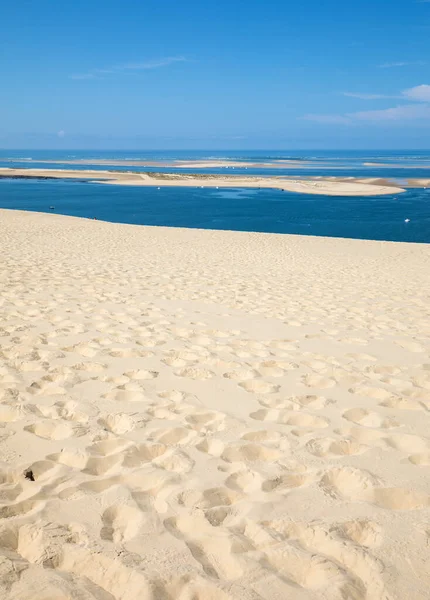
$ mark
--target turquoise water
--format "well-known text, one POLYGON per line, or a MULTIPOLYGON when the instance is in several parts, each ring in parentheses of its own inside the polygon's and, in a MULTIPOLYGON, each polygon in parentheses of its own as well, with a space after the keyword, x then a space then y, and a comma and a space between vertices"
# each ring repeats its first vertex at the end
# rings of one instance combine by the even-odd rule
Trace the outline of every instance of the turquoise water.
POLYGON ((265 189, 229 189, 171 188, 112 186, 75 181, 57 180, 38 181, 5 179, 0 181, 0 208, 5 208, 56 213, 123 223, 213 229, 268 232, 413 242, 430 242, 430 190, 412 189, 403 194, 374 197, 335 197, 301 194, 265 189))
MULTIPOLYGON (((197 169, 201 173, 224 173, 269 175, 278 174, 301 176, 343 176, 397 178, 430 177, 430 151, 314 151, 310 150, 289 152, 260 150, 248 151, 134 151, 22 150, 0 150, 0 167, 20 167, 51 168, 88 169, 89 165, 73 165, 62 162, 66 160, 80 160, 102 159, 108 161, 132 160, 149 161, 202 160, 232 160, 252 163, 267 162, 279 160, 294 160, 303 163, 299 166, 293 165, 272 169, 254 167, 240 168, 197 169), (364 164, 373 162, 388 165, 383 167, 364 164), (53 160, 56 164, 45 164, 42 160, 53 160)), ((110 168, 118 170, 170 171, 175 172, 175 167, 135 167, 114 165, 110 168)), ((102 170, 109 168, 108 165, 92 165, 91 169, 102 170)), ((195 172, 196 169, 177 169, 180 173, 195 172)))

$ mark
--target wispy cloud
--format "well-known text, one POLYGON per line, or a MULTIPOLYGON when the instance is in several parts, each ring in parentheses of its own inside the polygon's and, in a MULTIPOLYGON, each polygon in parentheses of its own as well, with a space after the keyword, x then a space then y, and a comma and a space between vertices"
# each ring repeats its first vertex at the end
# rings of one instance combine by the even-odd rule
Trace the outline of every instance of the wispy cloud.
POLYGON ((351 120, 347 116, 339 115, 334 115, 312 114, 306 114, 302 119, 316 122, 324 124, 350 124, 351 120))
POLYGON ((370 100, 388 98, 396 98, 409 102, 384 109, 360 111, 343 114, 308 114, 301 118, 324 124, 332 124, 353 125, 364 121, 385 123, 390 122, 398 122, 415 120, 418 121, 430 121, 430 85, 424 84, 403 90, 398 96, 387 96, 379 94, 365 94, 344 92, 345 96, 370 100))
POLYGON ((380 68, 394 68, 398 67, 415 66, 423 66, 427 64, 427 61, 423 61, 419 60, 421 61, 407 61, 389 62, 383 63, 377 66, 380 68))
POLYGON ((403 91, 403 96, 409 99, 422 102, 430 102, 430 85, 424 85, 417 86, 403 91))
POLYGON ((346 97, 350 97, 365 100, 395 99, 411 100, 421 102, 430 102, 430 85, 420 85, 407 89, 396 95, 387 95, 375 93, 366 93, 344 92, 341 94, 346 97))
POLYGON ((131 63, 122 65, 115 70, 147 70, 156 69, 170 65, 179 62, 185 62, 188 60, 182 56, 175 56, 173 57, 167 57, 155 60, 142 62, 143 63, 131 63))
POLYGON ((86 73, 82 74, 74 74, 69 76, 70 79, 77 80, 86 80, 95 79, 96 77, 96 75, 92 73, 86 73))
POLYGON ((379 94, 356 93, 352 92, 343 92, 343 96, 349 97, 366 100, 374 100, 392 98, 398 97, 399 96, 394 96, 379 94))
POLYGON ((84 73, 73 74, 69 76, 70 79, 79 80, 84 80, 99 79, 102 75, 117 74, 123 72, 132 71, 151 70, 169 66, 175 63, 184 62, 188 62, 188 59, 183 56, 172 56, 141 62, 135 62, 116 65, 106 68, 95 68, 88 72, 84 73))
POLYGON ((382 122, 397 121, 424 120, 430 119, 430 105, 426 104, 409 104, 405 105, 402 105, 391 108, 371 111, 363 111, 350 114, 350 118, 362 121, 382 122))

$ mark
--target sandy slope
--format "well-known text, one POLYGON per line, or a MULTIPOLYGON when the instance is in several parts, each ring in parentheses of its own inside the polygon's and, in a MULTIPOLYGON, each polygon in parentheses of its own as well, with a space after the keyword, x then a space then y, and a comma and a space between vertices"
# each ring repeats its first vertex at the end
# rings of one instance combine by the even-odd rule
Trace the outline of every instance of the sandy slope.
POLYGON ((94 182, 106 184, 142 186, 205 187, 216 187, 265 188, 280 189, 299 193, 328 195, 333 196, 367 196, 397 194, 405 191, 404 189, 390 185, 380 185, 367 181, 319 180, 294 179, 283 177, 256 177, 180 174, 156 173, 152 174, 135 172, 122 172, 87 170, 47 169, 22 169, 0 168, 0 177, 45 178, 80 179, 89 179, 94 182))
POLYGON ((430 394, 429 325, 430 246, 291 236, 139 227, 33 213, 0 211, 0 301, 1 319, 0 418, 0 597, 4 600, 406 600, 425 600, 430 586, 429 535, 430 394))

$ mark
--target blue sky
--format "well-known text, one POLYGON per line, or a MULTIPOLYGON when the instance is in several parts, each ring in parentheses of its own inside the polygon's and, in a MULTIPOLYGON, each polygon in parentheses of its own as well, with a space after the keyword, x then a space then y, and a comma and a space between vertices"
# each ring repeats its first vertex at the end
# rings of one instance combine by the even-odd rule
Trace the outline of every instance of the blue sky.
POLYGON ((430 0, 365 0, 353 3, 336 0, 304 0, 300 2, 245 0, 144 0, 37 0, 0 0, 0 148, 159 148, 212 149, 237 148, 298 149, 305 148, 430 148, 430 0))

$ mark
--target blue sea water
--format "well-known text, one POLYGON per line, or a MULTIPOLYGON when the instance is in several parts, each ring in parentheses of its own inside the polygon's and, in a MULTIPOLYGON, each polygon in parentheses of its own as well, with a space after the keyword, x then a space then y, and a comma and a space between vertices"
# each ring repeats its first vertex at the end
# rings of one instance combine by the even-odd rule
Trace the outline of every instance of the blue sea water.
POLYGON ((0 208, 4 208, 56 213, 122 223, 194 228, 268 232, 381 240, 430 243, 430 190, 412 189, 403 194, 373 197, 340 197, 300 194, 267 189, 246 189, 180 188, 170 187, 158 189, 154 187, 114 186, 67 180, 42 180, 0 179, 0 208))
MULTIPOLYGON (((378 197, 339 197, 299 194, 274 190, 243 189, 155 188, 111 186, 75 181, 47 181, 0 179, 0 208, 8 208, 57 213, 123 223, 269 232, 430 243, 430 190, 412 188, 403 194, 378 197)), ((176 160, 228 160, 246 162, 256 167, 198 169, 198 173, 265 175, 382 177, 403 183, 407 178, 430 178, 430 151, 266 151, 156 151, 0 150, 0 167, 89 169, 88 164, 77 165, 64 162, 70 160, 102 160, 115 162, 128 160, 172 162, 176 160), (296 160, 300 165, 287 165, 275 169, 259 168, 258 164, 278 160, 296 160), (44 160, 56 162, 48 164, 44 160)), ((196 169, 176 169, 172 167, 135 167, 103 164, 90 166, 95 169, 196 172, 196 169)))
POLYGON ((32 168, 66 168, 76 170, 88 169, 103 170, 110 168, 117 170, 124 170, 193 173, 197 169, 174 169, 174 160, 229 160, 252 163, 251 164, 283 160, 299 161, 300 165, 286 165, 281 168, 236 167, 203 169, 198 169, 198 173, 212 173, 221 174, 230 173, 251 175, 336 176, 377 177, 394 179, 422 177, 430 178, 430 151, 374 151, 296 151, 292 152, 259 150, 247 151, 191 151, 187 150, 163 151, 63 150, 0 150, 0 167, 32 168), (114 162, 130 160, 172 162, 168 167, 152 166, 122 166, 115 163, 109 168, 109 159, 114 162), (107 161, 104 165, 91 164, 91 159, 107 161), (63 161, 84 160, 85 164, 71 164, 63 161), (45 160, 54 162, 47 164, 45 160))

